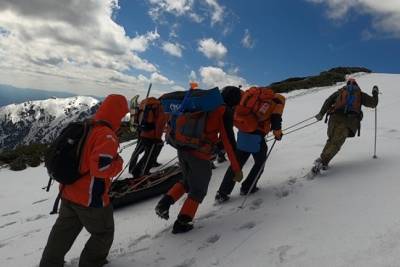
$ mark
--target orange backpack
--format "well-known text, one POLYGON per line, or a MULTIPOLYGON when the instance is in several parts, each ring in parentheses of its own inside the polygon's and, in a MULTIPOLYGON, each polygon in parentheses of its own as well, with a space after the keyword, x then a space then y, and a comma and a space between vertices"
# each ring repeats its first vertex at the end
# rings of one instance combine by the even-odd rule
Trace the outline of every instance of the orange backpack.
POLYGON ((234 124, 240 131, 250 133, 256 131, 260 122, 270 119, 272 113, 276 104, 273 100, 275 95, 272 89, 267 88, 263 87, 252 87, 244 92, 239 105, 235 108, 234 119, 234 124))
POLYGON ((140 105, 139 106, 139 110, 135 119, 137 124, 138 125, 140 130, 145 132, 155 130, 156 126, 157 119, 160 113, 161 106, 161 102, 157 98, 151 97, 150 97, 141 101, 140 105))
POLYGON ((361 111, 361 104, 362 93, 360 88, 356 85, 348 85, 338 90, 339 91, 339 95, 334 106, 334 111, 337 111, 345 113, 345 114, 350 113, 355 113, 359 114, 361 111))

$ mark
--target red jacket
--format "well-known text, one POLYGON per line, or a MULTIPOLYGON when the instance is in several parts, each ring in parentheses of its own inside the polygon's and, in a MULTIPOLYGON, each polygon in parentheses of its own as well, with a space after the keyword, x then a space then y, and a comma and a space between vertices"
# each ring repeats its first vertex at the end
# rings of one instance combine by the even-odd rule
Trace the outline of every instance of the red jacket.
MULTIPOLYGON (((230 140, 227 130, 233 131, 230 129, 226 129, 224 120, 224 116, 226 108, 225 106, 221 106, 209 114, 207 121, 206 130, 205 129, 206 135, 206 139, 210 141, 214 145, 220 141, 222 141, 226 152, 231 163, 232 170, 235 172, 242 170, 236 156, 234 148, 235 144, 235 140, 230 140)), ((208 160, 212 158, 212 154, 207 154, 199 151, 193 150, 189 150, 189 153, 201 159, 208 160)))
POLYGON ((62 198, 66 199, 77 204, 87 207, 104 207, 108 206, 110 202, 108 194, 112 179, 115 176, 122 170, 123 160, 118 154, 119 141, 116 132, 119 129, 122 118, 129 112, 127 100, 123 95, 109 95, 103 102, 94 116, 94 121, 105 121, 109 123, 112 128, 102 125, 98 125, 93 128, 89 134, 83 149, 80 169, 81 173, 88 173, 71 185, 65 185, 62 192, 62 198))

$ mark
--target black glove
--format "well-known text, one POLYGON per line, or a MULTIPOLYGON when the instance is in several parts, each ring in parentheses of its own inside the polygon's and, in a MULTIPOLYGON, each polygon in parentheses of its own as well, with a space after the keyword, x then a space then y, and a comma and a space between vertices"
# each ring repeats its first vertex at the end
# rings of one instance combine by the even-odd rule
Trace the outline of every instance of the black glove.
POLYGON ((378 96, 379 92, 379 90, 378 86, 375 85, 372 90, 372 94, 374 97, 378 96))
POLYGON ((323 114, 318 113, 315 117, 318 121, 321 121, 323 118, 323 114))

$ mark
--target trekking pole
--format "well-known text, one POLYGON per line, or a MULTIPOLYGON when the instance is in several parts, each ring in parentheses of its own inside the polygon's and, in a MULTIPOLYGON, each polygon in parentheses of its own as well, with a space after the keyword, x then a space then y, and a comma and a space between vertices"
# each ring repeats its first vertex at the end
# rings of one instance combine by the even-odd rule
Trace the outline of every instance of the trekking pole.
POLYGON ((150 160, 152 157, 152 153, 153 155, 154 149, 156 144, 154 143, 153 143, 150 150, 149 154, 147 158, 144 166, 142 170, 141 171, 141 176, 143 176, 146 170, 150 160))
POLYGON ((376 159, 377 159, 376 151, 377 143, 377 107, 375 107, 375 129, 374 144, 374 153, 373 158, 376 159))
POLYGON ((260 177, 263 171, 267 161, 275 145, 277 140, 274 140, 274 141, 268 153, 267 154, 265 161, 264 161, 262 166, 258 172, 256 177, 251 185, 251 186, 247 192, 243 200, 242 204, 237 208, 242 209, 243 209, 248 197, 248 196, 253 189, 255 185, 260 177))

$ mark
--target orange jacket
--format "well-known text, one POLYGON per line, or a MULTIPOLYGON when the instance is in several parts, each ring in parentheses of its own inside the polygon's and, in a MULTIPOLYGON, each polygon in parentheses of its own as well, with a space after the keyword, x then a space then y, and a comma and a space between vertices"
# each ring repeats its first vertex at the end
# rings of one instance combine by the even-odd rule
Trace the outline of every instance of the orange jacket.
MULTIPOLYGON (((206 131, 206 139, 214 145, 222 140, 225 150, 231 163, 231 166, 234 172, 237 172, 241 170, 241 168, 236 156, 234 148, 235 144, 235 140, 230 140, 230 136, 227 131, 233 131, 233 129, 227 129, 224 119, 224 116, 226 108, 225 106, 220 106, 215 110, 208 115, 207 123, 205 133, 206 131)), ((212 158, 212 154, 208 154, 195 150, 189 150, 189 153, 201 159, 208 160, 212 158)))
POLYGON ((257 131, 261 132, 264 136, 268 134, 271 130, 276 131, 280 131, 281 129, 282 120, 282 116, 285 104, 285 97, 279 94, 275 93, 274 97, 272 100, 275 104, 270 117, 266 120, 260 121, 258 125, 257 131))
POLYGON ((112 129, 103 125, 94 126, 88 136, 82 152, 80 169, 81 173, 88 173, 71 185, 65 185, 62 191, 62 198, 66 199, 77 204, 87 207, 104 207, 108 206, 110 202, 108 194, 112 179, 116 175, 122 170, 123 160, 118 154, 119 141, 116 132, 119 129, 122 118, 129 112, 127 100, 123 95, 109 95, 100 106, 94 117, 94 121, 106 121, 111 125, 112 129))
POLYGON ((141 131, 140 136, 144 138, 155 139, 160 141, 162 140, 162 136, 165 130, 167 119, 168 119, 168 115, 162 111, 164 110, 162 108, 160 105, 160 108, 156 121, 154 130, 146 131, 141 131))

